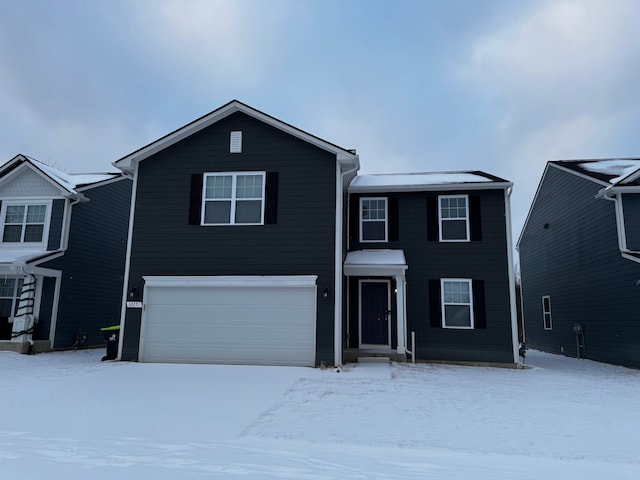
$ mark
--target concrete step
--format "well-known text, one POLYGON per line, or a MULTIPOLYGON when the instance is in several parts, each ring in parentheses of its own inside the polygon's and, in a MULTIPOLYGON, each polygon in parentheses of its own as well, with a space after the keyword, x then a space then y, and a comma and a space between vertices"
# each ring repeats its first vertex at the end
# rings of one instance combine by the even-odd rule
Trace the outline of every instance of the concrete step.
POLYGON ((358 357, 357 362, 360 363, 390 363, 391 361, 392 360, 388 357, 382 356, 360 356, 362 357, 358 357))

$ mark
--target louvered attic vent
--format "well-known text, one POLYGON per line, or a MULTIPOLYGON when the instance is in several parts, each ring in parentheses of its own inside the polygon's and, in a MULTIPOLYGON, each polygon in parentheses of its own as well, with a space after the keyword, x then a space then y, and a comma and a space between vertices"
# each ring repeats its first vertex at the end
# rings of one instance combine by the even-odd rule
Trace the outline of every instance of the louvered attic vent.
POLYGON ((242 131, 232 131, 230 137, 230 153, 242 153, 242 131))

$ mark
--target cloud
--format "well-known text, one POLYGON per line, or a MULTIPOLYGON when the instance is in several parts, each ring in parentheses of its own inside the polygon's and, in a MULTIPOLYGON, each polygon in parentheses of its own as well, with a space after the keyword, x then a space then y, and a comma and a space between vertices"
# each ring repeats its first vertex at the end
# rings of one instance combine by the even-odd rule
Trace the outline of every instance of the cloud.
POLYGON ((551 0, 525 4, 526 9, 510 10, 508 16, 500 17, 472 40, 456 77, 470 98, 485 106, 485 133, 493 139, 492 153, 496 162, 504 165, 505 174, 514 181, 514 232, 518 234, 547 160, 620 156, 620 152, 640 151, 640 141, 637 136, 626 138, 624 144, 615 142, 622 137, 618 134, 630 122, 639 122, 640 92, 635 84, 640 72, 640 49, 637 39, 636 19, 640 17, 640 3, 632 0, 609 2, 597 0, 551 0))
POLYGON ((262 8, 254 2, 214 0, 163 0, 131 4, 132 15, 146 46, 146 52, 173 74, 186 79, 193 76, 193 82, 185 82, 204 90, 216 87, 232 85, 236 88, 258 84, 269 62, 280 43, 282 22, 286 20, 286 12, 279 3, 269 4, 269 8, 262 8))

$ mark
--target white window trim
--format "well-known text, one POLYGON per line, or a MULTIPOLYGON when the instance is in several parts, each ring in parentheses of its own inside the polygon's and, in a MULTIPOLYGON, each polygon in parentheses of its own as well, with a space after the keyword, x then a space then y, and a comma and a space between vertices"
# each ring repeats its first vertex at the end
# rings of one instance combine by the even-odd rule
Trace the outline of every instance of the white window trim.
POLYGON ((470 242, 470 218, 469 211, 470 207, 469 202, 469 196, 466 194, 459 195, 438 195, 438 208, 439 230, 439 242, 470 242), (464 219, 466 224, 466 239, 443 239, 443 222, 451 220, 463 220, 463 218, 449 219, 442 219, 442 210, 441 199, 445 198, 465 198, 466 202, 466 215, 464 219))
POLYGON ((542 306, 543 322, 543 326, 544 330, 549 331, 553 330, 553 323, 551 309, 551 302, 550 295, 546 295, 542 296, 542 306), (545 299, 549 300, 548 301, 549 310, 547 312, 545 309, 545 299), (545 316, 548 314, 549 316, 549 327, 547 328, 545 316))
MULTIPOLYGON (((50 220, 52 209, 52 199, 34 199, 14 198, 12 199, 3 199, 0 211, 0 244, 5 248, 19 249, 24 248, 46 248, 49 236, 50 220), (7 206, 28 206, 30 205, 43 205, 46 207, 45 218, 43 229, 42 240, 39 242, 4 242, 3 239, 7 206)), ((25 231, 25 224, 23 223, 22 237, 25 231)))
POLYGON ((387 197, 361 197, 359 203, 359 241, 362 243, 388 243, 388 239, 389 205, 387 197), (363 219, 363 202, 366 200, 384 200, 385 204, 384 235, 384 239, 380 240, 363 240, 363 222, 380 222, 382 219, 368 220, 363 219))
MULTIPOLYGON (((201 210, 201 226, 239 226, 264 225, 265 202, 266 172, 262 171, 242 171, 240 172, 206 172, 203 176, 203 180, 201 210), (252 175, 260 175, 262 178, 262 189, 260 222, 254 223, 235 223, 236 197, 236 184, 238 176, 249 176, 252 175), (231 202, 230 223, 205 223, 205 206, 207 201, 216 201, 212 199, 206 200, 206 178, 216 176, 232 176, 232 187, 231 198, 218 200, 227 200, 231 202)), ((240 201, 245 200, 252 200, 250 199, 240 199, 240 201)))
POLYGON ((473 287, 471 279, 461 278, 442 278, 440 286, 441 294, 441 302, 442 328, 453 329, 471 330, 475 329, 473 301, 473 287), (469 286, 469 303, 449 303, 445 304, 444 297, 444 286, 445 282, 459 282, 467 283, 469 286), (470 326, 448 326, 446 323, 446 316, 445 305, 460 305, 469 306, 470 310, 470 326))

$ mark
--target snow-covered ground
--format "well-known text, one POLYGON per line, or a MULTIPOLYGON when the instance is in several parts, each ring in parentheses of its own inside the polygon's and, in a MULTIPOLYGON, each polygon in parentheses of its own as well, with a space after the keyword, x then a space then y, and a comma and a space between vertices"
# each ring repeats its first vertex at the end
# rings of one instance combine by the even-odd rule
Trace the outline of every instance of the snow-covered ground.
POLYGON ((0 351, 0 476, 4 479, 223 479, 444 479, 476 480, 519 479, 640 479, 640 371, 529 351, 526 370, 419 364, 351 364, 340 372, 308 368, 146 364, 100 361, 103 349, 27 356, 0 351))

